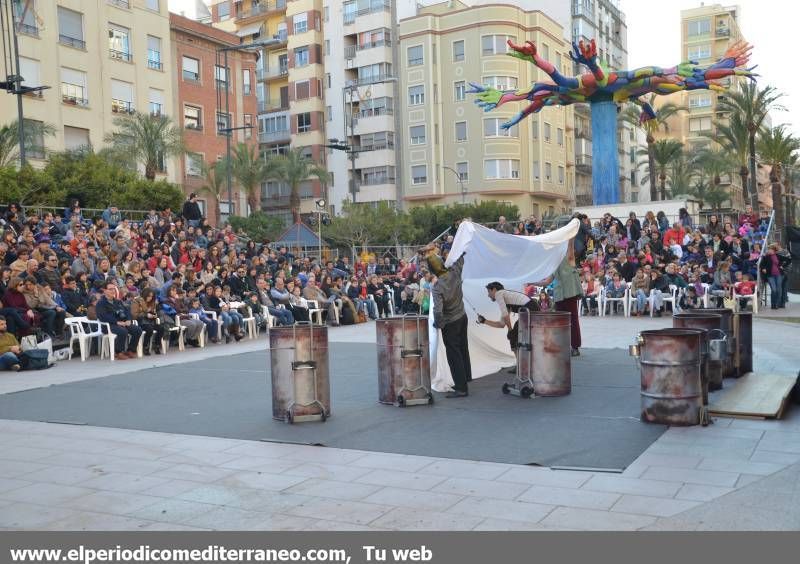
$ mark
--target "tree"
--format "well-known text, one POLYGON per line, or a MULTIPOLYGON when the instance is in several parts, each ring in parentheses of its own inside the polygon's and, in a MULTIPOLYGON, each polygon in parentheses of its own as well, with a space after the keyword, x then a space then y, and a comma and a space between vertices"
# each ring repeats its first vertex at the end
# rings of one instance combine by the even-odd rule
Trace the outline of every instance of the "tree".
POLYGON ((301 149, 292 149, 285 154, 276 157, 277 167, 275 178, 289 185, 290 189, 290 205, 294 223, 300 223, 300 197, 299 190, 302 183, 310 178, 317 178, 323 183, 329 182, 330 178, 328 171, 304 155, 301 149))
MULTIPOLYGON (((655 118, 642 122, 641 117, 641 112, 638 106, 630 104, 621 112, 621 119, 626 122, 642 129, 646 134, 647 150, 646 154, 648 158, 651 201, 657 201, 656 186, 656 166, 654 150, 655 139, 654 134, 661 130, 669 133, 668 119, 687 108, 670 102, 666 102, 658 108, 655 118)), ((652 94, 647 98, 647 103, 654 107, 657 94, 652 94)), ((664 195, 662 190, 662 200, 664 195)))
POLYGON ((764 129, 760 132, 757 144, 757 151, 763 162, 771 167, 770 178, 772 191, 773 207, 775 214, 775 220, 777 232, 781 233, 785 224, 783 194, 781 180, 782 171, 784 167, 788 168, 795 165, 798 157, 797 153, 800 148, 800 139, 796 138, 786 131, 784 125, 768 129, 764 129))
POLYGON ((670 189, 669 188, 670 197, 674 198, 680 195, 690 195, 692 181, 697 174, 697 163, 696 159, 681 151, 669 164, 667 168, 667 177, 669 181, 670 189))
POLYGON ((0 201, 9 202, 17 202, 23 205, 63 205, 67 193, 62 186, 57 184, 50 175, 43 170, 27 165, 19 169, 9 166, 0 168, 0 201))
MULTIPOLYGON (((16 120, 8 124, 0 126, 0 167, 12 166, 19 158, 19 122, 16 120)), ((37 145, 42 140, 44 136, 51 136, 55 134, 55 128, 51 125, 31 120, 25 120, 25 124, 23 133, 25 145, 27 149, 45 150, 43 147, 37 145)))
POLYGON ((201 174, 205 183, 200 189, 201 192, 206 193, 213 197, 215 204, 215 225, 219 226, 221 222, 220 202, 226 189, 225 183, 227 171, 227 161, 217 161, 212 164, 205 162, 201 163, 201 174))
POLYGON ((261 210, 260 199, 262 183, 269 179, 278 177, 280 173, 280 165, 275 157, 264 158, 260 155, 256 146, 243 143, 238 143, 233 149, 231 163, 231 174, 247 195, 248 204, 250 208, 250 214, 261 210))
POLYGON ((685 193, 699 202, 701 209, 707 204, 713 209, 719 210, 722 204, 727 198, 725 191, 712 185, 708 180, 701 177, 702 178, 696 178, 694 184, 691 185, 685 193))
POLYGON ((749 144, 749 135, 747 126, 742 120, 741 115, 737 114, 732 114, 726 122, 716 121, 716 133, 704 133, 703 136, 720 144, 727 153, 730 159, 735 161, 741 181, 741 185, 745 199, 747 199, 749 170, 748 166, 749 144))
POLYGON ((345 245, 352 249, 357 246, 367 246, 371 243, 375 243, 379 236, 380 229, 377 210, 369 205, 354 204, 349 201, 345 201, 342 210, 342 215, 331 218, 331 223, 326 230, 326 238, 333 242, 345 245))
POLYGON ((181 129, 174 125, 172 119, 164 115, 152 116, 145 113, 136 112, 130 116, 114 118, 114 124, 119 129, 107 136, 106 141, 111 143, 113 149, 128 155, 138 163, 143 165, 145 170, 145 178, 150 181, 155 181, 156 172, 164 169, 164 161, 170 157, 183 155, 185 151, 181 129))
POLYGON ((800 185, 800 167, 796 166, 787 167, 783 170, 785 194, 787 201, 787 210, 788 224, 793 226, 797 224, 796 216, 796 212, 798 205, 798 200, 800 197, 797 193, 796 187, 800 185))
MULTIPOLYGON (((683 144, 679 141, 671 139, 657 140, 652 146, 645 150, 642 150, 638 153, 643 156, 647 156, 649 160, 642 164, 647 163, 647 175, 643 177, 642 183, 649 182, 653 182, 653 178, 657 175, 659 179, 660 200, 666 199, 666 182, 669 168, 676 159, 680 158, 683 153, 683 144), (653 161, 653 165, 649 164, 650 155, 652 155, 653 161)), ((651 186, 651 194, 654 193, 651 186)))
POLYGON ((738 116, 742 123, 746 126, 748 134, 749 170, 749 186, 751 202, 754 208, 758 210, 758 193, 756 175, 756 137, 771 109, 784 109, 776 103, 783 95, 770 85, 760 90, 755 82, 747 82, 738 90, 729 90, 726 95, 717 106, 717 111, 726 111, 738 116))
MULTIPOLYGON (((711 189, 724 192, 720 187, 721 185, 723 176, 730 176, 731 172, 737 168, 737 163, 734 159, 728 152, 709 147, 705 147, 698 151, 694 158, 697 172, 702 176, 707 177, 711 189)), ((733 194, 730 195, 731 206, 733 209, 733 194)))
POLYGON ((229 218, 229 222, 235 231, 243 230, 249 238, 255 241, 275 240, 281 234, 285 228, 284 221, 279 217, 267 214, 260 211, 255 211, 247 217, 233 216, 229 218))

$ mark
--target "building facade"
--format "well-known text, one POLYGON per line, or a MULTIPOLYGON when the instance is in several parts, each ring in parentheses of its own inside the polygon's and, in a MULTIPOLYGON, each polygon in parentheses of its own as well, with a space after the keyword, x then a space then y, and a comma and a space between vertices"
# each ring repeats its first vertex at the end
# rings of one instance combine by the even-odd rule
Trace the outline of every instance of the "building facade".
MULTIPOLYGON (((20 74, 24 79, 23 86, 47 86, 46 90, 25 96, 23 104, 24 118, 52 125, 56 135, 45 137, 27 156, 32 164, 44 166, 47 151, 60 151, 91 147, 97 150, 103 147, 105 138, 115 130, 114 119, 136 112, 175 116, 173 65, 169 64, 170 42, 170 27, 166 0, 34 0, 29 5, 31 9, 23 12, 24 1, 12 0, 18 15, 18 38, 20 58, 20 74)), ((4 95, 0 97, 0 111, 5 123, 17 118, 16 96, 4 95)), ((173 182, 180 182, 181 176, 177 159, 165 163, 158 176, 173 182)))
MULTIPOLYGON (((201 189, 207 184, 202 172, 203 163, 212 165, 227 155, 227 134, 231 135, 231 147, 241 142, 257 146, 257 103, 254 86, 256 77, 256 53, 229 50, 226 68, 224 54, 218 54, 218 50, 239 46, 239 38, 234 35, 176 14, 170 14, 171 46, 171 63, 174 68, 177 119, 184 129, 184 139, 187 151, 180 159, 180 181, 186 194, 197 192, 206 216, 214 219, 217 215, 217 198, 201 189), (241 128, 231 132, 221 131, 231 128, 241 128)), ((231 211, 242 216, 247 209, 247 197, 234 182, 231 192, 233 203, 229 203, 227 189, 220 196, 220 214, 223 220, 231 211)))
POLYGON ((573 107, 547 107, 509 130, 499 127, 521 109, 520 104, 511 104, 485 114, 465 92, 469 81, 488 84, 500 89, 517 88, 545 78, 545 74, 530 64, 507 56, 506 39, 536 41, 541 55, 568 74, 572 66, 567 54, 570 49, 561 26, 542 12, 506 5, 468 6, 457 1, 419 9, 417 15, 400 21, 401 93, 400 107, 404 120, 397 140, 400 144, 405 203, 409 205, 440 205, 487 200, 506 201, 519 207, 521 214, 541 216, 564 213, 572 206, 575 177, 573 107))

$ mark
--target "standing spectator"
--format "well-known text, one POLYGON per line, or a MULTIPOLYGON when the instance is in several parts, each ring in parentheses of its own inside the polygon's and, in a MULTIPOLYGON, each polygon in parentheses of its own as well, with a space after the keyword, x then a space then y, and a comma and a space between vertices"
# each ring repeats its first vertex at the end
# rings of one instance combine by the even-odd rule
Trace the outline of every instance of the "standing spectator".
POLYGON ((133 324, 129 308, 117 298, 118 292, 116 284, 110 281, 105 283, 102 289, 103 295, 97 303, 95 308, 97 319, 102 322, 109 324, 111 332, 117 337, 114 341, 116 357, 121 360, 130 359, 136 357, 136 351, 138 347, 138 342, 142 334, 141 328, 133 324))
POLYGON ((184 202, 181 215, 187 222, 189 226, 195 227, 199 227, 203 218, 199 205, 197 202, 197 193, 191 193, 186 201, 184 202))
POLYGON ((684 230, 688 231, 692 231, 694 226, 693 225, 693 221, 691 217, 686 208, 679 208, 679 221, 684 230))
POLYGON ((665 232, 669 229, 669 221, 663 211, 659 211, 656 216, 658 231, 663 234, 665 232))
POLYGON ((495 228, 496 231, 508 234, 512 234, 514 230, 514 226, 507 222, 505 216, 499 216, 497 225, 495 228))
POLYGON ((122 221, 122 215, 120 211, 117 206, 112 204, 108 208, 104 210, 102 214, 102 218, 108 225, 109 229, 115 230, 122 221))

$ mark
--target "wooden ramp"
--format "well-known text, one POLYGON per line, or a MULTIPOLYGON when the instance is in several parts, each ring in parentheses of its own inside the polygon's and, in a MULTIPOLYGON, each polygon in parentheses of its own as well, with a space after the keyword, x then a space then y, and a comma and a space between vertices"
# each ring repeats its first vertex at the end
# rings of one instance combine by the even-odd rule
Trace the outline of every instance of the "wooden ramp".
POLYGON ((765 418, 780 418, 788 401, 791 391, 797 380, 797 375, 793 376, 773 374, 757 374, 751 372, 738 379, 733 387, 722 392, 720 397, 713 401, 709 407, 709 412, 713 415, 732 417, 765 418))

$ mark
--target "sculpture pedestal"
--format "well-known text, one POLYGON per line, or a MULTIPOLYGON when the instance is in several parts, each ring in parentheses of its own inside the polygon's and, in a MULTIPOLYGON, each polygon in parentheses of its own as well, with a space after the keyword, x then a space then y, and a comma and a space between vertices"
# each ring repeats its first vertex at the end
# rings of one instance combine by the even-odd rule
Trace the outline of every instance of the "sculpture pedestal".
POLYGON ((619 159, 617 149, 618 144, 617 131, 617 104, 610 100, 590 103, 592 128, 592 179, 593 205, 613 204, 619 202, 619 159))

